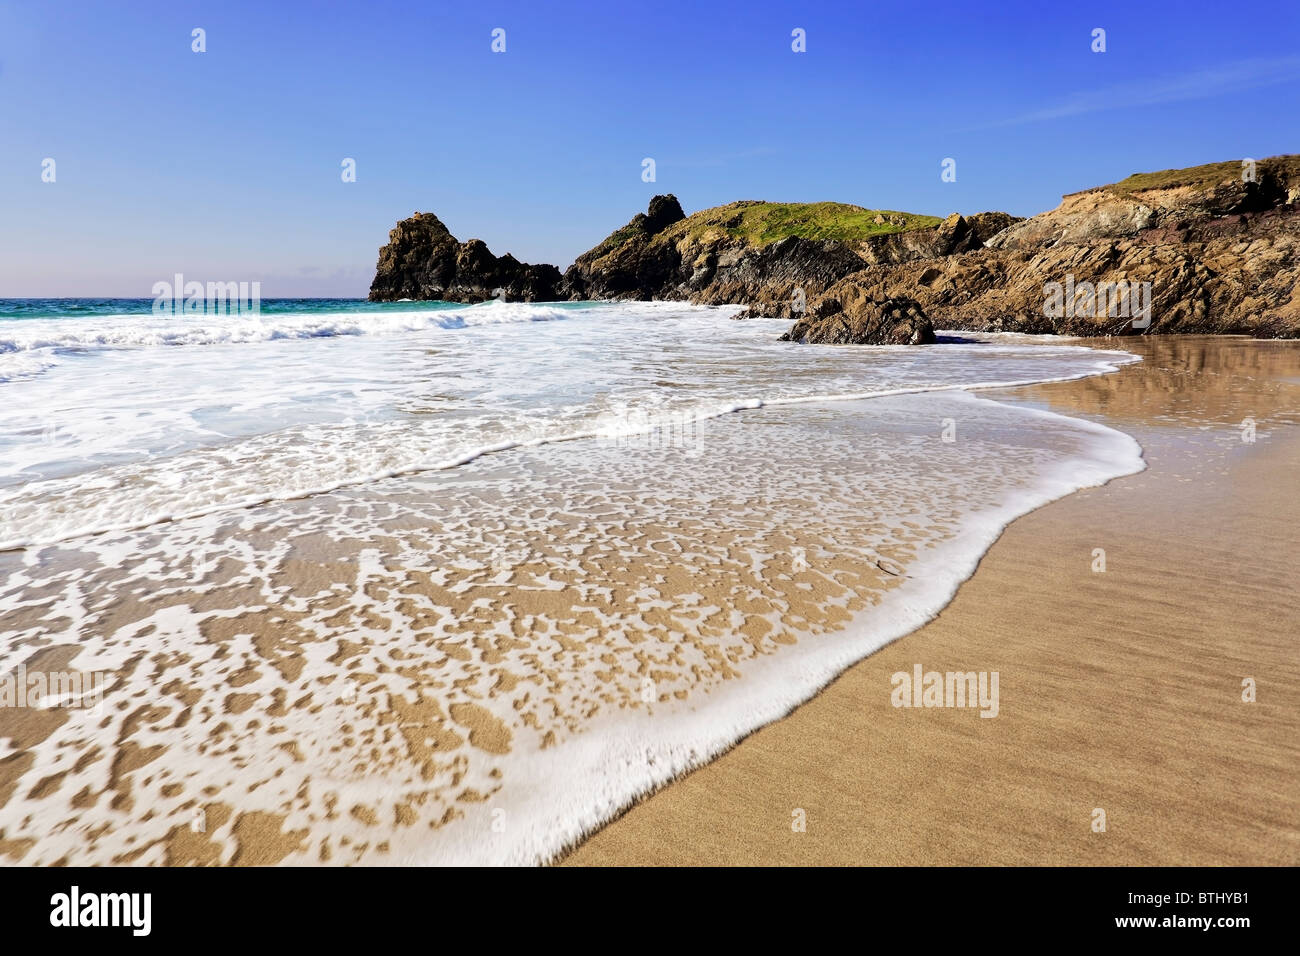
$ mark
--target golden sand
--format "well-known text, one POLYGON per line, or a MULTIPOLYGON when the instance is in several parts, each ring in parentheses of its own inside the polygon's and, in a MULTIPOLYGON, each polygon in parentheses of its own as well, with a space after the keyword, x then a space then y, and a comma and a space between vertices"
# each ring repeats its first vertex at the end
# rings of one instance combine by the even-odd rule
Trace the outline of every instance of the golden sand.
POLYGON ((1300 343, 1168 337, 1121 342, 1146 360, 1103 378, 1028 388, 1000 398, 1034 402, 1068 414, 1086 414, 1136 436, 1143 444, 1150 470, 1055 502, 1011 524, 949 606, 932 623, 861 662, 791 715, 754 733, 724 756, 646 799, 567 856, 567 864, 1295 864, 1300 861, 1300 622, 1296 586, 1300 552, 1300 343), (1002 678, 1000 716, 981 720, 975 710, 894 708, 890 701, 891 675, 919 664, 938 671, 997 670, 1002 678), (1242 700, 1247 677, 1256 684, 1256 701, 1242 700), (1093 571, 1097 548, 1105 549, 1105 572, 1093 571), (803 833, 791 825, 799 810, 807 821, 803 833))
MULTIPOLYGON (((513 773, 514 759, 580 741, 595 721, 690 708, 803 641, 832 641, 855 617, 890 599, 900 569, 956 532, 956 517, 1030 474, 1042 444, 1078 440, 1066 427, 1008 417, 999 428, 1028 429, 997 468, 928 432, 876 433, 888 399, 858 417, 839 408, 758 411, 721 427, 710 459, 632 450, 602 459, 578 443, 484 461, 458 472, 46 550, 32 562, 0 555, 0 572, 20 590, 8 652, 29 669, 106 671, 110 677, 101 712, 21 707, 0 711, 0 856, 5 862, 182 864, 381 863, 425 859, 450 834, 489 844, 498 801, 533 782, 513 773), (906 478, 917 461, 965 481, 921 487, 906 478), (780 481, 745 449, 780 447, 780 481)), ((1300 349, 1290 343, 1170 339, 1107 344, 1144 351, 1148 362, 1102 378, 1016 390, 996 397, 1095 418, 1140 438, 1151 470, 1071 497, 1015 522, 937 621, 856 665, 810 702, 644 802, 588 840, 567 862, 1296 862, 1297 792, 1295 464, 1300 349), (1001 704, 995 720, 971 710, 894 709, 889 676, 919 664, 928 670, 999 671, 1001 704), (1257 702, 1240 701, 1244 677, 1258 682, 1257 702), (1257 441, 1241 441, 1245 418, 1256 421, 1257 441), (1091 831, 1096 809, 1107 812, 1106 833, 1091 831), (1096 548, 1106 550, 1106 572, 1093 572, 1096 548)), ((928 398, 938 421, 958 396, 928 398)))

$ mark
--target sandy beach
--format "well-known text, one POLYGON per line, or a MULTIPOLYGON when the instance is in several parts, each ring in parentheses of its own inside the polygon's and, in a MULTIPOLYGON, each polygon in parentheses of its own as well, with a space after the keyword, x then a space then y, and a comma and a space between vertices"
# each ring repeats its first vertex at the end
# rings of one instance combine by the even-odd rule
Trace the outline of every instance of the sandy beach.
MULTIPOLYGON (((506 869, 714 870, 733 885, 815 876, 869 882, 887 936, 990 926, 995 939, 1242 938, 1288 925, 1286 873, 1300 870, 1300 152, 1291 109, 1300 97, 1300 3, 1269 0, 1224 17, 1182 4, 1105 5, 784 3, 510 4, 303 2, 201 4, 181 18, 159 0, 0 6, 0 544, 0 884, 0 910, 23 938, 205 942, 212 948, 371 942, 374 917, 428 911, 428 879, 498 882, 506 869), (327 892, 357 916, 307 920, 327 892), (251 933, 237 908, 270 901, 251 933)), ((586 929, 633 925, 616 894, 586 929)))
POLYGON ((719 759, 645 799, 568 855, 566 865, 777 864, 933 864, 1280 865, 1300 863, 1300 616, 1296 604, 1300 383, 1300 343, 1169 337, 1096 342, 1140 353, 1145 361, 1103 378, 1010 390, 995 397, 1101 421, 1138 438, 1149 470, 1061 499, 1017 520, 1004 532, 948 607, 933 622, 853 666, 811 701, 752 735, 719 759), (970 709, 907 709, 891 706, 891 675, 921 664, 928 670, 1000 672, 1000 712, 991 720, 970 709), (1247 677, 1256 684, 1255 702, 1242 700, 1247 677), (1097 571, 1095 549, 1104 549, 1105 571, 1097 571), (1097 809, 1105 810, 1105 831, 1096 832, 1097 809), (800 810, 807 824, 802 833, 791 827, 800 810))
MULTIPOLYGON (((768 405, 677 432, 511 449, 465 465, 3 555, 7 673, 101 677, 93 708, 29 700, 0 710, 0 855, 6 862, 201 865, 541 862, 594 863, 1283 863, 1297 860, 1297 655, 1294 577, 1300 352, 1295 343, 1165 337, 1050 346, 934 345, 933 362, 980 362, 1002 382, 1064 372, 1092 376, 1058 384, 768 405), (999 676, 993 708, 895 708, 892 676, 916 670, 999 676), (1140 352, 1144 361, 1098 376, 1096 364, 1123 361, 1116 349, 1140 352), (1255 681, 1257 701, 1241 700, 1246 677, 1255 681)), ((796 352, 770 367, 774 380, 845 367, 902 353, 796 352)))

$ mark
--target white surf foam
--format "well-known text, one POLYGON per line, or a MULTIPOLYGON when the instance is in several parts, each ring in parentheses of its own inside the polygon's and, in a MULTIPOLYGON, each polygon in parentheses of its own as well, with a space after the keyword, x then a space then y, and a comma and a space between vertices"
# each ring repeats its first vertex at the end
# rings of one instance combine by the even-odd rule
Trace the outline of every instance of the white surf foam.
POLYGON ((733 310, 650 303, 573 307, 494 303, 432 312, 285 316, 266 323, 208 325, 133 315, 118 321, 77 319, 6 322, 3 334, 29 341, 134 346, 74 354, 36 379, 0 384, 0 490, 0 549, 39 545, 310 495, 422 471, 453 468, 492 452, 557 442, 654 432, 769 405, 845 400, 946 390, 991 388, 1100 374, 1136 357, 1079 347, 1026 345, 1005 337, 985 337, 975 344, 910 347, 799 347, 774 341, 785 322, 731 321, 733 310), (149 347, 185 343, 205 345, 198 349, 149 347))
MULTIPOLYGON (((716 758, 753 731, 790 713, 853 664, 929 622, 952 600, 961 584, 972 576, 983 556, 1013 520, 1067 495, 1145 470, 1141 447, 1132 437, 1104 425, 1019 406, 1019 414, 1051 421, 1087 437, 1087 458, 1071 458, 1043 471, 1034 482, 996 507, 963 517, 962 534, 907 564, 905 582, 869 613, 859 613, 835 640, 803 641, 789 652, 748 661, 742 680, 731 681, 704 704, 695 699, 646 711, 624 711, 597 719, 555 749, 525 753, 512 760, 511 772, 530 783, 486 805, 467 807, 465 825, 416 845, 398 862, 421 865, 532 865, 549 862, 635 802, 639 797, 716 758), (492 814, 504 811, 509 827, 494 829, 492 814)), ((999 404, 971 395, 971 403, 999 404)), ((1003 700, 1002 709, 1014 708, 1016 702, 1003 700)))
POLYGON ((343 336, 388 335, 436 329, 461 329, 522 322, 543 322, 563 319, 574 313, 570 306, 494 301, 478 305, 392 312, 321 312, 175 316, 130 314, 115 316, 11 320, 0 322, 0 357, 45 349, 86 349, 218 345, 343 336))
MULTIPOLYGON (((771 407, 720 421, 705 459, 628 452, 598 439, 524 451, 456 470, 358 488, 312 506, 275 505, 248 516, 217 516, 15 557, 0 597, 33 634, 45 620, 77 642, 82 667, 119 667, 140 652, 183 660, 191 721, 182 729, 167 718, 136 738, 166 750, 133 779, 138 813, 108 829, 96 826, 109 806, 64 806, 82 787, 102 788, 107 760, 81 765, 77 752, 101 735, 110 740, 132 711, 108 701, 109 726, 77 712, 44 743, 7 811, 17 837, 36 837, 33 859, 109 861, 186 823, 193 795, 285 816, 285 831, 310 828, 312 844, 287 862, 317 862, 315 847, 327 838, 343 863, 342 847, 392 846, 394 854, 358 850, 357 862, 529 864, 546 860, 658 784, 706 760, 810 696, 843 668, 927 620, 946 603, 1008 521, 1052 499, 1143 467, 1133 439, 1099 425, 984 399, 955 387, 896 386, 894 395, 820 405, 799 394, 777 394, 771 407), (777 611, 777 624, 799 642, 751 646, 732 608, 719 625, 700 626, 731 593, 753 608, 800 585, 791 580, 765 589, 762 565, 793 529, 846 562, 882 546, 904 555, 901 584, 856 615, 846 631, 831 623, 810 631, 777 611), (467 743, 441 755, 448 770, 436 781, 374 722, 417 694, 445 710, 468 701, 489 711, 514 734, 509 752, 490 754, 467 743), (304 669, 281 674, 252 643, 260 620, 290 611, 304 669), (646 712, 620 705, 647 646, 660 647, 664 697, 646 712), (519 581, 487 570, 468 580, 454 567, 528 543, 547 551, 519 581), (535 594, 571 587, 581 609, 581 641, 558 613, 535 594), (257 662, 257 680, 239 685, 259 702, 238 716, 223 711, 233 675, 257 662), (312 708, 290 708, 269 727, 261 718, 276 693, 312 699, 312 708), (390 823, 412 790, 428 797, 415 827, 390 823), (205 622, 246 620, 221 647, 200 638, 205 622), (339 678, 369 674, 359 703, 340 699, 339 678), (684 565, 695 573, 683 588, 643 585, 684 565), (66 770, 65 785, 49 799, 36 796, 35 781, 66 770), (958 443, 941 443, 937 429, 944 416, 961 422, 958 443), (475 602, 475 641, 464 610, 448 613, 447 598, 475 602), (498 675, 528 675, 511 694, 494 689, 498 675), (333 567, 325 576, 293 570, 303 560, 333 567), (640 622, 651 643, 617 637, 640 622), (40 822, 52 816, 77 823, 51 833, 40 822), (368 807, 376 824, 333 809, 368 807), (331 579, 350 566, 357 571, 339 591, 331 579), (647 560, 653 565, 639 576, 619 570, 647 560), (220 723, 222 759, 208 749, 220 723), (359 656, 338 661, 339 640, 359 656), (77 549, 91 560, 62 565, 77 549), (449 658, 447 640, 465 652, 449 658), (89 848, 84 833, 103 833, 89 848), (728 661, 725 675, 709 659, 728 661)), ((154 674, 141 667, 123 679, 118 700, 167 699, 154 674)), ((1065 349, 1060 373, 1098 360, 1065 349)), ((847 361, 831 351, 802 353, 794 362, 847 361)))
POLYGON ((0 490, 0 550, 51 544, 91 535, 128 530, 281 500, 291 500, 410 474, 459 467, 482 456, 516 448, 587 439, 624 437, 684 426, 767 406, 850 401, 932 392, 971 391, 1077 379, 1114 369, 1125 360, 1118 358, 1069 375, 773 398, 752 398, 724 404, 692 405, 663 411, 660 406, 619 413, 599 412, 576 419, 563 416, 540 422, 518 421, 514 433, 499 441, 477 442, 470 428, 450 434, 444 427, 388 423, 366 426, 316 426, 250 439, 233 446, 220 446, 100 471, 95 476, 54 479, 0 490))

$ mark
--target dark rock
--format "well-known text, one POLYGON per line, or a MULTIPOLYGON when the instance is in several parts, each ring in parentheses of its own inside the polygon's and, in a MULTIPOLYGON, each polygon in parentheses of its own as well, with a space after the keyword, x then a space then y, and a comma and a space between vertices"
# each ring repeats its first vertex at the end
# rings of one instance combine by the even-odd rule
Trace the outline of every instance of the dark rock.
MULTIPOLYGON (((1300 182, 1300 165, 1285 157, 1261 162, 1260 182, 1241 183, 1239 169, 1227 169, 1223 180, 1120 192, 1106 187, 1066 196, 1057 209, 1002 227, 980 248, 949 256, 864 269, 843 280, 834 292, 842 298, 848 285, 866 299, 914 298, 938 328, 1074 335, 1174 333, 1233 333, 1269 337, 1300 337, 1300 208, 1289 201, 1292 183, 1300 182), (1135 327, 1132 316, 1106 309, 1084 308, 1052 310, 1048 285, 1149 283, 1150 325, 1135 327)), ((974 230, 984 228, 981 217, 971 217, 974 230)))
POLYGON ((523 264, 508 254, 498 258, 478 238, 459 243, 437 216, 429 213, 416 213, 413 217, 400 221, 390 233, 388 244, 381 248, 369 299, 373 301, 392 301, 403 299, 479 302, 500 297, 510 301, 553 301, 565 297, 561 273, 555 266, 523 264))
MULTIPOLYGON (((1259 161, 1256 181, 1243 182, 1239 161, 1134 176, 1122 182, 1065 196, 1057 208, 1026 220, 997 212, 950 216, 936 225, 901 213, 877 213, 875 227, 901 230, 852 240, 782 236, 779 214, 754 224, 754 216, 790 206, 742 201, 685 216, 675 196, 655 196, 647 209, 577 260, 562 276, 554 266, 521 264, 509 255, 497 259, 478 239, 459 244, 436 217, 426 213, 398 223, 381 253, 370 297, 479 301, 501 295, 511 299, 660 299, 747 306, 739 317, 766 316, 799 320, 789 337, 809 341, 929 341, 934 333, 922 320, 947 328, 1083 335, 1170 332, 1244 333, 1268 337, 1300 335, 1300 157, 1286 156, 1259 161), (1048 286, 1069 283, 1150 283, 1151 325, 1135 329, 1129 315, 1069 310, 1056 315, 1048 305, 1048 286)), ((847 211, 850 222, 862 209, 822 203, 847 211)))
POLYGON ((807 316, 799 320, 791 330, 780 338, 785 341, 815 344, 914 345, 933 343, 936 339, 933 327, 916 301, 906 298, 871 299, 861 294, 860 288, 849 282, 838 284, 813 304, 807 316))
POLYGON ((647 253, 653 239, 666 229, 686 218, 677 197, 668 194, 652 197, 647 213, 637 215, 626 225, 612 234, 597 246, 577 258, 564 275, 565 287, 574 299, 652 299, 680 267, 680 258, 667 243, 653 253, 647 253))
POLYGON ((677 198, 671 194, 654 196, 650 201, 644 224, 647 234, 654 235, 671 225, 686 218, 685 214, 677 198))

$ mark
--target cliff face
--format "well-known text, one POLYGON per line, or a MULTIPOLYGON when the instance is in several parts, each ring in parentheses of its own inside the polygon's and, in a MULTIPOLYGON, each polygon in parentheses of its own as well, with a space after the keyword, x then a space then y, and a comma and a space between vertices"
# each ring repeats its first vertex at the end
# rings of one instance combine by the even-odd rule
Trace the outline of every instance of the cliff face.
POLYGON ((577 299, 656 299, 655 291, 662 288, 677 264, 670 255, 661 254, 665 244, 656 241, 667 228, 687 218, 674 195, 655 196, 650 202, 647 213, 638 215, 595 247, 579 257, 563 276, 569 295, 577 299), (661 252, 650 253, 652 245, 661 252))
POLYGON ((393 301, 402 299, 433 300, 475 303, 500 297, 513 301, 552 301, 569 296, 562 291, 562 276, 555 266, 523 264, 508 254, 498 258, 477 238, 460 243, 434 214, 417 212, 413 217, 400 221, 390 233, 388 244, 381 248, 369 299, 373 301, 393 301))
MULTIPOLYGON (((934 325, 955 329, 1084 335, 1150 333, 1240 333, 1266 337, 1300 337, 1300 157, 1287 156, 1258 162, 1255 181, 1243 182, 1240 162, 1134 176, 1123 182, 1066 196, 1056 209, 1010 225, 985 238, 982 247, 944 256, 865 269, 845 277, 824 294, 836 302, 881 302, 900 297, 913 300, 934 325), (1129 300, 1112 309, 1100 288, 1129 293, 1129 300), (1139 303, 1148 315, 1132 315, 1139 303)), ((838 328, 835 311, 815 300, 793 337, 814 341, 838 328)))
POLYGON ((742 201, 684 216, 676 198, 670 195, 652 199, 649 216, 640 216, 577 259, 564 276, 570 292, 585 298, 686 300, 701 304, 747 304, 753 314, 790 318, 798 309, 797 301, 806 302, 841 279, 872 265, 906 262, 979 247, 981 241, 972 225, 957 215, 945 220, 833 203, 789 204, 742 201))
POLYGON ((834 203, 788 204, 742 201, 685 215, 675 196, 656 196, 647 210, 575 261, 562 277, 556 268, 494 257, 479 240, 459 243, 434 216, 424 213, 399 223, 382 251, 370 299, 435 298, 454 300, 659 299, 748 306, 742 317, 758 315, 798 320, 787 339, 814 342, 932 341, 932 325, 958 329, 1087 335, 1150 332, 1245 333, 1268 337, 1300 336, 1300 156, 1259 160, 1253 181, 1244 182, 1240 161, 1132 176, 1122 182, 1065 196, 1057 208, 1025 220, 997 212, 940 219, 834 203))

